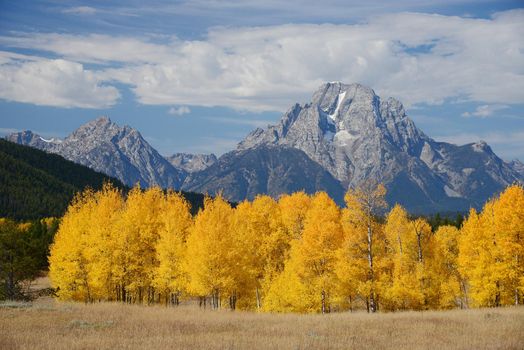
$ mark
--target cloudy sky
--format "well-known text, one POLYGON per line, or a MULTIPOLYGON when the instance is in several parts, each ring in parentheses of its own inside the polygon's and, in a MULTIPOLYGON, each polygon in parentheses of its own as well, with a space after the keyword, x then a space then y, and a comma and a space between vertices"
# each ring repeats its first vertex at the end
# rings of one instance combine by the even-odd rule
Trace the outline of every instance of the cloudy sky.
POLYGON ((359 82, 372 87, 381 97, 394 96, 404 103, 409 115, 424 132, 435 139, 462 144, 485 139, 503 159, 524 158, 524 3, 520 1, 455 0, 439 1, 417 0, 383 1, 314 0, 282 1, 270 0, 88 1, 0 1, 0 135, 27 128, 47 137, 64 137, 83 123, 105 114, 116 122, 136 127, 160 153, 167 155, 177 152, 212 152, 219 154, 230 150, 253 128, 273 123, 295 102, 306 103, 321 83, 327 81, 359 82))

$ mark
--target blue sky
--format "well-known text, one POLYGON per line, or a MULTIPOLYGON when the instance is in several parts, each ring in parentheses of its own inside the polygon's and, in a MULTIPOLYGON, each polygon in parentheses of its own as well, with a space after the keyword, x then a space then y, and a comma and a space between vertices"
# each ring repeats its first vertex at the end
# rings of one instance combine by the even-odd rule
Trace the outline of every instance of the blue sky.
POLYGON ((284 112, 296 102, 305 104, 323 81, 359 82, 371 86, 379 95, 396 97, 404 103, 409 115, 424 132, 435 139, 461 144, 485 139, 503 159, 524 159, 524 8, 522 1, 368 1, 364 2, 333 0, 267 1, 243 0, 149 1, 0 1, 0 135, 28 128, 47 137, 64 137, 83 123, 105 114, 116 122, 136 127, 160 153, 167 155, 177 152, 214 153, 221 154, 230 150, 252 129, 276 122, 284 112))

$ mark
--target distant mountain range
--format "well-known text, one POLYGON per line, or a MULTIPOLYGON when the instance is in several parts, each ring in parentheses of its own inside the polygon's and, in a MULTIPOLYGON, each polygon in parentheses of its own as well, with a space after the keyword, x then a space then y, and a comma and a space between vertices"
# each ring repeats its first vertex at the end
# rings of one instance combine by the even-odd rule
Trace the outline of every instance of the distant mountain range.
POLYGON ((8 136, 7 140, 34 147, 52 153, 58 154, 67 159, 117 178, 127 185, 132 186, 138 182, 143 187, 157 185, 164 188, 180 188, 183 177, 182 171, 177 169, 148 144, 137 130, 128 126, 120 127, 106 117, 101 117, 82 126, 62 140, 57 138, 45 139, 30 131, 26 131, 8 136))
POLYGON ((221 191, 230 201, 252 199, 261 192, 276 197, 281 194, 301 190, 311 193, 322 190, 327 192, 340 204, 347 188, 357 186, 369 178, 384 183, 388 189, 387 199, 390 204, 400 203, 413 213, 467 210, 470 206, 479 207, 489 198, 511 183, 524 180, 524 164, 518 161, 507 163, 501 159, 482 141, 461 146, 436 141, 424 134, 407 115, 401 103, 393 98, 382 100, 371 88, 358 84, 347 85, 339 82, 330 82, 322 85, 313 95, 311 102, 304 105, 295 104, 283 116, 279 123, 264 129, 259 128, 250 133, 234 150, 217 158, 213 155, 196 155, 180 153, 164 158, 145 141, 137 130, 126 126, 121 128, 104 116, 84 125, 64 139, 45 139, 29 131, 8 135, 8 140, 62 155, 68 159, 115 177, 130 186, 138 182, 143 186, 157 185, 213 194, 221 191))

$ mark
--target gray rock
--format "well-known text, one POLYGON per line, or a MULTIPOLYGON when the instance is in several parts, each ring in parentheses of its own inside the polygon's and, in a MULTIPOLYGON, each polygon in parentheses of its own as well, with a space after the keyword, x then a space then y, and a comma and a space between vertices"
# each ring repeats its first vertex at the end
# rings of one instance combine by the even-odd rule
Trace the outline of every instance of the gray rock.
POLYGON ((171 156, 166 158, 176 169, 181 169, 187 173, 192 173, 205 170, 212 165, 217 161, 217 157, 213 154, 196 154, 180 153, 176 153, 171 156))
POLYGON ((349 85, 337 82, 323 84, 314 94, 311 102, 302 106, 296 105, 286 112, 279 123, 264 129, 256 129, 240 142, 237 149, 243 151, 264 145, 278 145, 300 149, 340 181, 345 189, 357 186, 369 178, 385 183, 389 190, 388 201, 392 204, 398 202, 414 212, 423 212, 441 210, 466 210, 470 205, 478 207, 494 194, 513 182, 522 178, 518 170, 499 159, 485 143, 460 146, 435 141, 420 131, 406 114, 402 104, 393 98, 382 100, 368 87, 358 84, 349 85))
POLYGON ((59 154, 65 158, 117 178, 126 184, 132 186, 138 182, 143 187, 157 185, 164 188, 179 188, 181 183, 181 173, 176 169, 145 141, 138 131, 128 126, 121 127, 114 123, 108 117, 100 117, 80 127, 63 140, 44 140, 39 136, 27 131, 10 135, 6 139, 41 149, 53 153, 59 154))
POLYGON ((517 159, 510 161, 508 164, 513 170, 519 174, 522 182, 524 182, 524 163, 517 159))
POLYGON ((232 151, 219 158, 217 162, 205 170, 193 174, 184 182, 183 189, 212 195, 222 192, 225 198, 232 201, 252 200, 259 194, 267 194, 275 198, 284 193, 290 193, 302 190, 310 194, 319 191, 326 191, 339 205, 343 203, 344 190, 338 181, 334 178, 317 163, 312 160, 303 152, 297 149, 280 146, 262 146, 240 151, 232 151))

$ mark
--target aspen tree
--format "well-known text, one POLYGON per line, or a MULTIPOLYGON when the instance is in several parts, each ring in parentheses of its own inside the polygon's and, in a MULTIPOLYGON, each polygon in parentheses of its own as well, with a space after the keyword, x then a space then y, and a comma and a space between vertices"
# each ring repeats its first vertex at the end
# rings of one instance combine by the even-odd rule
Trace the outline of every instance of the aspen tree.
POLYGON ((493 229, 493 208, 494 200, 487 202, 479 216, 476 211, 472 209, 461 230, 461 238, 459 244, 459 270, 464 277, 468 280, 468 293, 471 298, 473 306, 501 306, 501 278, 500 274, 501 266, 500 250, 498 248, 498 238, 493 229))
POLYGON ((213 308, 220 308, 222 299, 230 293, 235 287, 234 269, 238 268, 237 263, 231 253, 234 242, 231 232, 231 225, 233 210, 229 204, 219 195, 214 199, 207 197, 204 202, 204 209, 199 212, 191 229, 188 237, 185 267, 190 279, 188 290, 194 295, 204 297, 210 295, 213 308))
POLYGON ((156 247, 156 251, 158 262, 154 276, 153 285, 157 291, 159 299, 162 295, 166 304, 171 303, 178 304, 180 296, 186 288, 188 278, 183 269, 183 262, 185 258, 187 236, 192 224, 192 218, 190 212, 190 205, 180 193, 169 191, 166 196, 164 206, 160 215, 161 225, 159 231, 159 237, 156 247))
POLYGON ((117 282, 121 288, 122 301, 131 302, 152 302, 155 293, 153 285, 154 273, 159 264, 156 251, 157 243, 160 237, 160 231, 162 224, 160 219, 164 201, 163 192, 158 188, 151 188, 143 192, 137 185, 128 195, 125 207, 116 226, 118 244, 115 250, 117 264, 113 273, 117 282))
POLYGON ((384 301, 389 309, 419 309, 423 303, 424 297, 418 280, 416 264, 419 255, 417 250, 418 246, 413 233, 413 226, 409 219, 406 211, 399 205, 395 205, 386 218, 386 223, 384 227, 384 231, 387 241, 388 255, 391 265, 389 284, 384 291, 384 301))
POLYGON ((281 212, 282 223, 289 233, 290 238, 299 239, 302 233, 304 226, 304 222, 307 211, 311 204, 311 197, 304 192, 296 192, 290 195, 286 194, 281 196, 278 202, 281 212))
POLYGON ((435 282, 439 284, 438 291, 438 304, 434 305, 435 308, 449 309, 458 306, 464 307, 464 301, 463 297, 464 283, 458 271, 457 261, 458 257, 458 241, 460 233, 459 229, 453 226, 440 226, 435 233, 435 254, 431 263, 433 272, 435 273, 435 282))
POLYGON ((52 285, 57 291, 58 297, 63 300, 71 300, 88 302, 92 301, 89 284, 88 267, 88 262, 85 255, 85 250, 88 243, 88 237, 91 216, 90 212, 93 206, 94 198, 93 190, 88 189, 82 193, 77 194, 72 203, 63 217, 53 243, 50 249, 49 265, 49 275, 52 285))
POLYGON ((336 258, 335 253, 341 246, 343 239, 343 234, 340 222, 340 210, 333 200, 324 192, 319 192, 313 196, 310 207, 306 214, 302 236, 298 249, 298 257, 300 264, 300 268, 307 283, 315 287, 321 306, 321 313, 329 312, 330 308, 330 303, 336 282, 336 276, 334 269, 336 258))
MULTIPOLYGON (((378 242, 377 235, 381 230, 380 225, 377 225, 376 218, 387 205, 385 200, 386 188, 381 184, 377 184, 368 180, 358 188, 347 192, 345 196, 346 206, 346 219, 351 227, 351 232, 362 231, 357 233, 357 238, 364 238, 365 242, 364 249, 367 261, 367 276, 363 285, 359 287, 361 292, 365 290, 368 297, 369 312, 376 312, 378 308, 377 301, 376 281, 377 279, 376 268, 374 260, 377 249, 374 244, 378 242)), ((352 241, 354 237, 349 237, 348 243, 352 241)), ((361 245, 363 240, 360 240, 361 245)))
POLYGON ((301 265, 300 253, 298 248, 300 243, 299 241, 293 241, 291 245, 290 256, 285 265, 284 270, 273 279, 267 291, 263 306, 263 311, 276 312, 292 312, 307 313, 318 312, 321 307, 321 300, 318 296, 318 291, 303 275, 303 268, 301 265))
POLYGON ((88 263, 89 279, 91 298, 98 300, 116 300, 118 292, 112 273, 116 264, 113 254, 116 248, 115 230, 115 226, 120 217, 123 206, 122 192, 110 184, 105 184, 101 191, 96 192, 93 197, 94 202, 90 212, 89 225, 86 237, 87 240, 84 251, 85 258, 88 263))
POLYGON ((506 305, 513 304, 517 305, 522 303, 524 288, 524 190, 522 186, 518 185, 514 185, 507 188, 500 196, 494 205, 495 229, 498 235, 498 246, 501 251, 501 262, 502 268, 500 272, 504 289, 506 291, 503 302, 506 305))
POLYGON ((486 203, 480 215, 474 212, 470 214, 463 226, 459 249, 459 269, 462 275, 468 280, 469 292, 474 306, 499 306, 520 303, 524 270, 522 264, 523 244, 522 237, 524 210, 523 190, 521 186, 515 185, 507 188, 500 196, 486 203))

